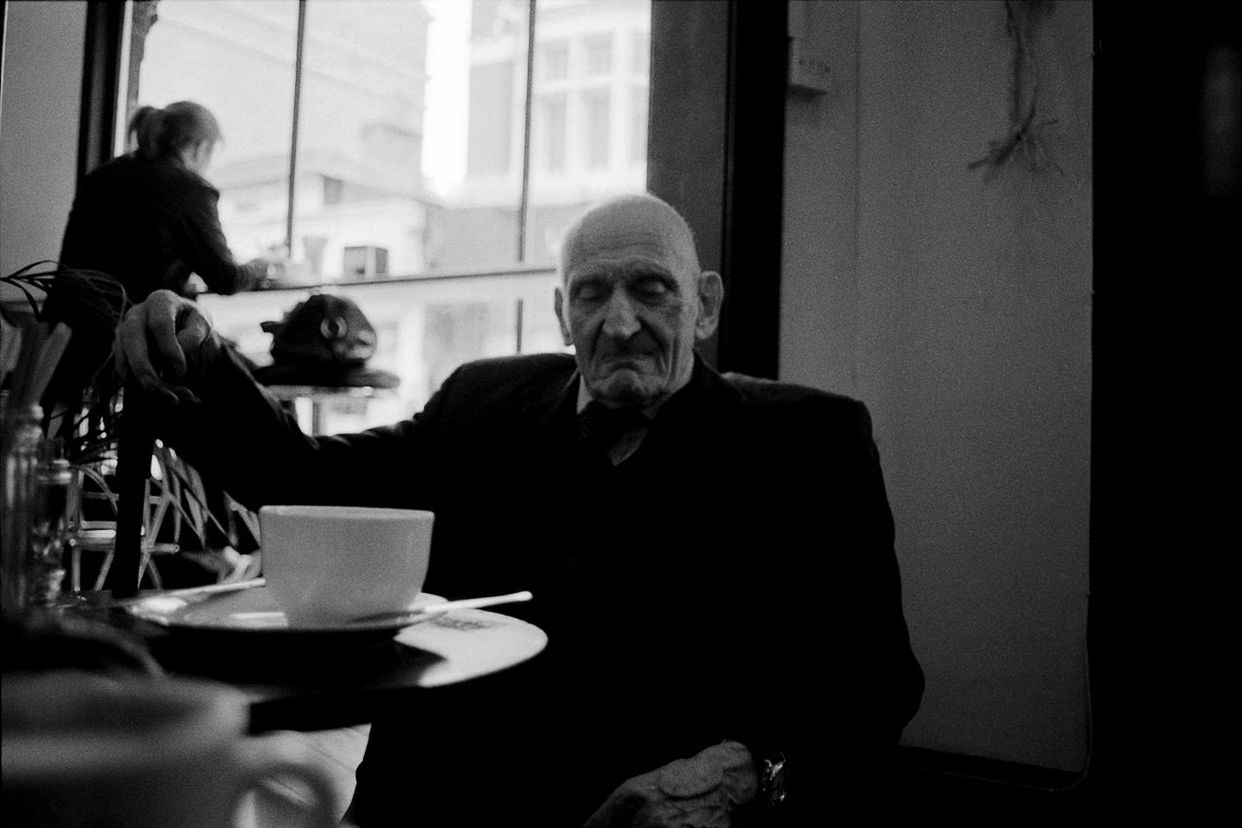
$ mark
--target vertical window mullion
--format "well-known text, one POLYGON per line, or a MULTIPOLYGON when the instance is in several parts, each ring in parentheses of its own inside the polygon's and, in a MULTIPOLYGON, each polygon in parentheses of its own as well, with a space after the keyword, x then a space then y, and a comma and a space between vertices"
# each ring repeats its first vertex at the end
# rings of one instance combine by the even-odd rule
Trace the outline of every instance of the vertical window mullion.
POLYGON ((533 77, 535 50, 535 36, 536 0, 529 0, 528 23, 528 39, 526 59, 526 81, 524 109, 523 145, 521 189, 518 216, 517 263, 525 263, 525 233, 526 229, 530 182, 531 135, 533 100, 533 77))
POLYGON ((303 66, 306 11, 306 0, 299 0, 296 36, 293 99, 288 188, 288 200, 286 220, 286 256, 293 257, 293 231, 295 200, 298 142, 299 136, 299 123, 303 66))
POLYGON ((136 92, 131 86, 137 86, 131 68, 131 51, 133 47, 135 6, 133 0, 127 0, 122 18, 119 45, 119 59, 116 66, 117 86, 113 128, 109 147, 110 158, 127 152, 128 122, 135 108, 129 104, 136 92))

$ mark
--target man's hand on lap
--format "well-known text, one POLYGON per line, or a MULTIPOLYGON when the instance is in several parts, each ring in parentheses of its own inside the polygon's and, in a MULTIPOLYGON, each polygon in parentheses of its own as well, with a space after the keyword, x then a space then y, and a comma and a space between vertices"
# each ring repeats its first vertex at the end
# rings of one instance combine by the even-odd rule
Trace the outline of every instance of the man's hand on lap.
POLYGON ((632 778, 623 783, 587 821, 583 828, 728 828, 733 825, 736 811, 756 797, 759 789, 758 775, 750 752, 738 742, 726 742, 706 749, 688 759, 679 759, 653 771, 632 778))

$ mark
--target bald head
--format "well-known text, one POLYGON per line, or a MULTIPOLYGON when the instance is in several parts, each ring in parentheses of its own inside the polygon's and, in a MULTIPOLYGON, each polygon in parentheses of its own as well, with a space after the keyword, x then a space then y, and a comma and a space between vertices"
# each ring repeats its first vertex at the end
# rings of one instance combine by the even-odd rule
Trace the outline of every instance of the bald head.
POLYGON ((641 250, 658 257, 671 257, 683 274, 698 275, 700 268, 691 229, 679 213, 662 199, 646 194, 634 194, 615 197, 594 205, 576 220, 566 233, 561 247, 560 264, 561 281, 564 285, 573 267, 588 259, 620 249, 641 250))
POLYGON ((650 195, 630 195, 610 199, 591 208, 574 223, 563 240, 560 259, 561 287, 556 290, 555 307, 566 344, 572 344, 586 390, 593 398, 613 408, 632 407, 653 408, 684 385, 692 375, 694 344, 714 332, 724 291, 719 274, 701 271, 690 227, 670 205, 650 195))

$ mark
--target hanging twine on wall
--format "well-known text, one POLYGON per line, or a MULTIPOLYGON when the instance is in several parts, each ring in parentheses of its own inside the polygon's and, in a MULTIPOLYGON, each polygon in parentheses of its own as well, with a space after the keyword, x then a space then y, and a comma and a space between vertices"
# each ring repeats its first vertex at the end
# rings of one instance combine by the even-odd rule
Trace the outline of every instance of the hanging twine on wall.
POLYGON ((1007 31, 1013 45, 1009 130, 1001 137, 990 141, 987 155, 968 164, 970 170, 986 167, 985 180, 1007 165, 1023 165, 1030 171, 1039 172, 1050 168, 1064 174, 1047 149, 1044 139, 1044 131, 1059 121, 1054 118, 1040 118, 1038 114, 1039 94, 1039 80, 1030 49, 1031 37, 1036 27, 1052 13, 1053 5, 1049 0, 1005 0, 1007 31))

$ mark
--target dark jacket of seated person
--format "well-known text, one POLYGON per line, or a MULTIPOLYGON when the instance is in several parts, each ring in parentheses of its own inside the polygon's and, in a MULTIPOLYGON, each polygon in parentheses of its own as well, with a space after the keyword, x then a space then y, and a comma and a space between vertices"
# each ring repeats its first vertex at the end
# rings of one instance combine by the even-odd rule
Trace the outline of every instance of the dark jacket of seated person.
POLYGON ((565 342, 576 351, 467 363, 448 377, 421 412, 396 425, 345 436, 310 438, 253 380, 195 310, 169 294, 159 294, 121 325, 124 360, 147 387, 167 397, 144 343, 163 332, 159 353, 180 349, 166 339, 175 319, 195 356, 186 377, 199 401, 186 398, 159 422, 193 464, 253 509, 265 503, 348 504, 429 509, 436 515, 426 590, 455 598, 531 589, 535 599, 510 611, 547 631, 549 647, 529 662, 486 678, 424 693, 405 705, 377 711, 349 817, 360 825, 406 824, 619 826, 809 824, 867 797, 870 762, 895 743, 920 702, 924 678, 911 650, 903 612, 892 519, 867 410, 858 401, 809 388, 714 372, 693 349, 715 331, 724 292, 720 274, 700 269, 690 229, 669 204, 644 194, 617 197, 590 208, 565 233, 554 303, 565 342))
POLYGON ((729 738, 778 749, 790 760, 790 807, 846 796, 871 757, 894 742, 918 707, 924 679, 909 646, 893 544, 894 530, 866 408, 853 399, 795 386, 718 373, 697 360, 691 382, 661 407, 638 451, 615 467, 584 446, 575 417, 578 374, 568 355, 518 357, 468 364, 452 374, 422 412, 400 424, 347 436, 308 438, 226 353, 211 370, 198 406, 178 406, 177 430, 190 461, 252 507, 265 503, 335 503, 430 509, 437 515, 426 590, 455 598, 531 589, 536 599, 504 610, 547 631, 549 648, 527 665, 459 688, 438 689, 406 710, 385 711, 375 723, 359 780, 354 816, 360 824, 382 824, 401 815, 460 815, 486 805, 503 814, 526 813, 540 825, 580 824, 622 780, 729 738))

